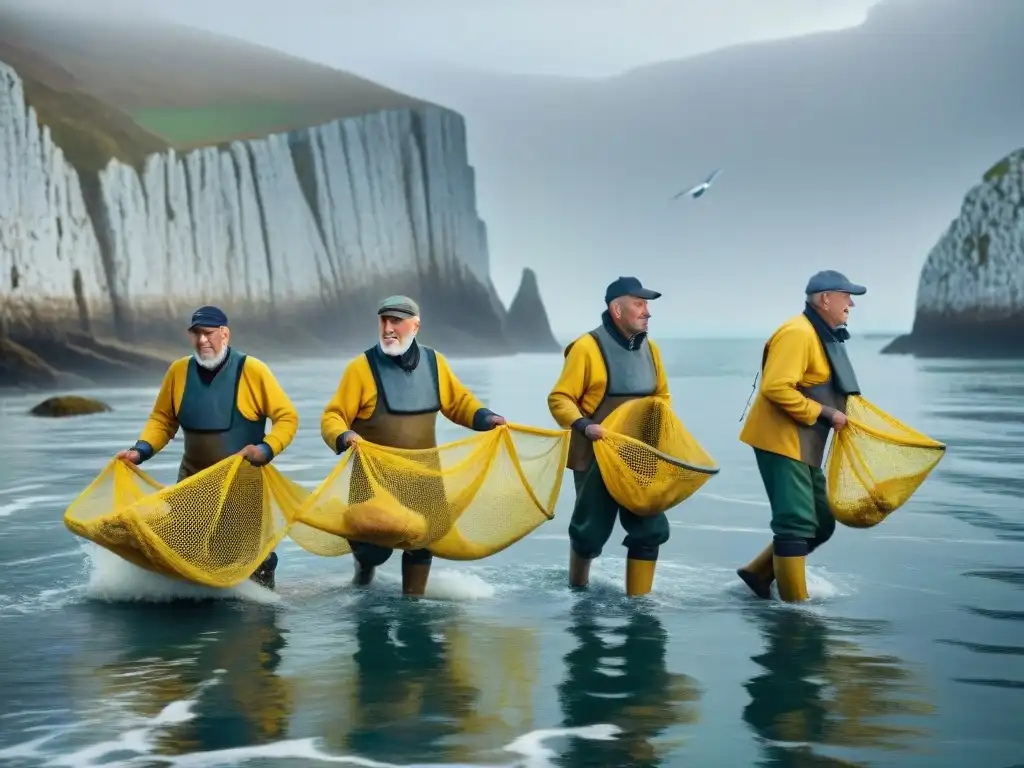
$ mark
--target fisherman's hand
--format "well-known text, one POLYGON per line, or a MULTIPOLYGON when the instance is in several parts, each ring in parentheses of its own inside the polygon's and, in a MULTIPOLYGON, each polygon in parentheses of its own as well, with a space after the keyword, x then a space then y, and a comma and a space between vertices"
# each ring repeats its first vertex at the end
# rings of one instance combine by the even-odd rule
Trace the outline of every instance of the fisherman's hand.
POLYGON ((357 433, 353 432, 348 432, 344 437, 342 442, 346 448, 351 447, 354 443, 358 442, 362 439, 357 433))
POLYGON ((835 430, 838 431, 844 428, 847 424, 847 418, 845 414, 838 410, 836 410, 832 415, 832 425, 835 430))
POLYGON ((505 418, 496 414, 492 414, 487 417, 487 422, 490 426, 494 427, 496 426, 505 425, 507 422, 505 418))
POLYGON ((268 463, 269 458, 266 452, 259 446, 250 444, 237 453, 254 466, 261 466, 268 463))
POLYGON ((604 428, 599 424, 591 424, 586 427, 585 434, 590 440, 594 441, 602 439, 605 434, 604 428))
POLYGON ((116 458, 134 465, 138 465, 141 461, 141 454, 136 449, 125 449, 116 454, 116 458))

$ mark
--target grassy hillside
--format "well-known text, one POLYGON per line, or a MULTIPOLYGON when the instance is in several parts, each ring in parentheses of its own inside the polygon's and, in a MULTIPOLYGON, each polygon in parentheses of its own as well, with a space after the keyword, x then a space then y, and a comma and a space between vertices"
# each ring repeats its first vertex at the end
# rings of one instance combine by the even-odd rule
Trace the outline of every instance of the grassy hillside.
MULTIPOLYGON (((57 15, 0 7, 0 59, 12 65, 33 85, 30 101, 60 102, 70 92, 67 73, 74 72, 75 100, 108 105, 128 123, 135 123, 136 138, 129 143, 137 145, 142 135, 182 148, 266 135, 345 117, 417 105, 423 102, 356 76, 242 41, 184 27, 124 20, 116 22, 66 14, 57 15)), ((48 125, 69 121, 59 107, 46 109, 48 125)), ((116 121, 116 116, 108 113, 106 122, 116 121)))
POLYGON ((39 120, 50 128, 53 139, 63 150, 67 158, 81 171, 99 171, 112 157, 138 166, 147 155, 168 148, 168 141, 140 127, 131 117, 81 90, 73 75, 45 57, 5 39, 7 30, 0 18, 0 60, 15 68, 23 80, 27 100, 36 110, 39 120))

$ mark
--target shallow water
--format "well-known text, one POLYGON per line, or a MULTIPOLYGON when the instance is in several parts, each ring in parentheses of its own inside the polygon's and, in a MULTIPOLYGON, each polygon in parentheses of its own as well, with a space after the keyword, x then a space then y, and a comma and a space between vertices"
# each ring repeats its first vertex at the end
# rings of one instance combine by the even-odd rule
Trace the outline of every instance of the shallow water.
MULTIPOLYGON (((63 527, 62 511, 117 451, 134 440, 155 396, 155 388, 91 392, 116 407, 113 413, 62 421, 37 420, 23 415, 38 397, 0 398, 0 685, 0 765, 274 766, 337 763, 353 765, 690 766, 962 766, 1004 768, 1024 762, 1024 663, 1022 542, 1024 538, 1024 363, 943 363, 879 356, 880 341, 855 340, 852 352, 864 390, 875 403, 949 445, 949 453, 911 502, 874 530, 843 529, 811 559, 811 603, 797 607, 758 601, 742 588, 733 571, 768 542, 768 510, 750 450, 737 441, 740 417, 760 355, 760 341, 662 343, 678 414, 724 469, 696 497, 671 513, 673 537, 663 549, 653 594, 644 600, 624 600, 622 531, 615 531, 587 594, 574 595, 565 587, 572 480, 565 481, 556 519, 493 559, 472 563, 436 561, 426 601, 401 600, 396 556, 365 593, 350 589, 352 558, 318 558, 284 542, 276 594, 248 582, 227 594, 193 588, 138 570, 104 551, 91 551, 63 527)), ((493 408, 516 422, 550 426, 545 397, 561 365, 559 355, 452 362, 457 374, 493 408)), ((301 482, 317 482, 336 460, 319 439, 319 413, 336 385, 341 363, 319 362, 274 366, 300 411, 300 434, 276 466, 301 482)), ((146 466, 161 481, 173 482, 180 444, 175 443, 146 466)), ((459 428, 444 424, 441 439, 458 437, 459 428)))

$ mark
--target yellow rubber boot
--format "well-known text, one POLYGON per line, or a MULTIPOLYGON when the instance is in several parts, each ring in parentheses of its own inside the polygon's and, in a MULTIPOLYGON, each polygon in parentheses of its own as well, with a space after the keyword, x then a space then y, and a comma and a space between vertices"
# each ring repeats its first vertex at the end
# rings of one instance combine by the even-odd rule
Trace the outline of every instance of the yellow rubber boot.
POLYGON ((780 598, 786 602, 801 602, 808 599, 805 569, 805 556, 798 556, 784 557, 774 556, 773 561, 774 570, 778 584, 780 598))
POLYGON ((737 570, 737 574, 756 595, 763 599, 771 599, 770 586, 775 579, 775 575, 773 558, 774 544, 770 543, 767 547, 745 566, 737 570))
POLYGON ((656 561, 650 560, 638 560, 629 558, 626 564, 626 592, 628 596, 642 596, 647 594, 652 590, 655 572, 656 561))
POLYGON ((430 563, 411 563, 403 560, 402 565, 402 589, 403 595, 420 596, 424 595, 429 576, 431 565, 430 563))
POLYGON ((569 582, 571 587, 576 588, 583 588, 588 585, 591 560, 580 556, 572 548, 570 551, 569 576, 569 582))

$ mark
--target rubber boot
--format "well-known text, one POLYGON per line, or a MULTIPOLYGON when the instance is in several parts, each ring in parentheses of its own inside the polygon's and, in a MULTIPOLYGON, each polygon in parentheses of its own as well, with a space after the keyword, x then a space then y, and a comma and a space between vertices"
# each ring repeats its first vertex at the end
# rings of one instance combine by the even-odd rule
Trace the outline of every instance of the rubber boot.
POLYGON ((786 602, 801 602, 808 599, 808 595, 806 583, 805 564, 806 556, 781 557, 776 555, 773 559, 773 565, 776 576, 780 598, 786 602))
POLYGON ((414 563, 403 559, 402 564, 402 589, 403 595, 418 596, 424 596, 431 566, 431 563, 414 563))
POLYGON ((775 578, 773 556, 774 544, 770 543, 767 547, 745 566, 737 570, 737 574, 758 597, 764 599, 771 599, 770 587, 775 578))
POLYGON ((592 560, 582 557, 575 552, 572 548, 570 551, 569 578, 570 587, 575 588, 585 588, 589 582, 589 574, 592 560))
POLYGON ((267 589, 274 590, 276 582, 275 575, 278 559, 276 552, 272 552, 249 578, 267 589))
POLYGON ((373 580, 375 573, 375 566, 365 566, 361 564, 356 559, 355 564, 355 572, 352 584, 359 587, 368 586, 373 580))
POLYGON ((655 572, 656 561, 650 560, 641 560, 628 558, 626 564, 626 592, 628 596, 635 597, 648 594, 652 590, 655 572))

